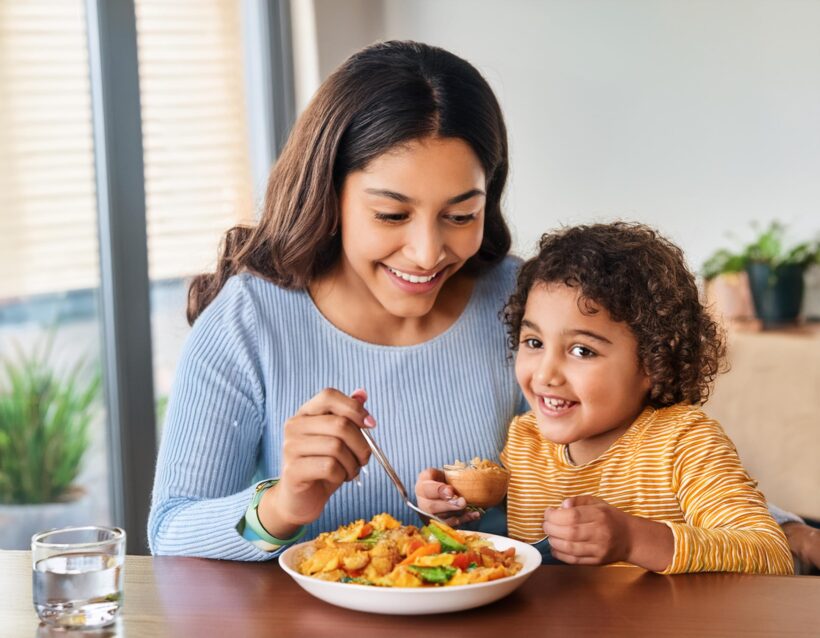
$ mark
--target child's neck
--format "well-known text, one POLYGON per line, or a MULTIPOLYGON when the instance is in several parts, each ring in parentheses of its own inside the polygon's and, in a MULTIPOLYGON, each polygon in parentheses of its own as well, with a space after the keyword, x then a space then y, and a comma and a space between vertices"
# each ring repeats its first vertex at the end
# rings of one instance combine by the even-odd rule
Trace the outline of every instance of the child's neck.
POLYGON ((646 406, 642 406, 640 412, 624 424, 613 428, 595 436, 572 442, 567 445, 567 450, 570 461, 575 465, 584 465, 596 459, 606 452, 619 438, 629 430, 643 411, 646 406))

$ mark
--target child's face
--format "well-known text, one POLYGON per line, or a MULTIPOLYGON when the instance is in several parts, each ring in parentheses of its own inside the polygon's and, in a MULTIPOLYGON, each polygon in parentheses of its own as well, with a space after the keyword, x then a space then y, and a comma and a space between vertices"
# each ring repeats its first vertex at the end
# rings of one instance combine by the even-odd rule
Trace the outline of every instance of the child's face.
POLYGON ((455 138, 429 138, 408 143, 376 158, 365 169, 350 173, 344 182, 341 194, 342 274, 350 283, 350 303, 376 303, 394 317, 422 317, 430 312, 443 286, 480 248, 483 236, 485 195, 485 174, 479 159, 467 143, 455 138))
POLYGON ((521 327, 516 366, 517 379, 535 414, 540 432, 546 438, 556 443, 571 444, 570 451, 576 463, 585 462, 600 455, 619 436, 627 429, 644 407, 651 382, 638 362, 636 337, 625 323, 613 321, 607 310, 593 304, 598 312, 591 315, 583 314, 578 307, 578 289, 561 284, 542 284, 533 287, 528 296, 521 327))

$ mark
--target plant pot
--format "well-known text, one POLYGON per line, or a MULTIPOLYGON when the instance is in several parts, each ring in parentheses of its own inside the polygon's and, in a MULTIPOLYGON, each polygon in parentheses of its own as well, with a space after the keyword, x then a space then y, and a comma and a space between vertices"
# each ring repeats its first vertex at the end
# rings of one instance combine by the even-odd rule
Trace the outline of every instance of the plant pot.
POLYGON ((805 266, 798 264, 784 264, 773 269, 768 263, 751 263, 746 266, 756 314, 765 327, 795 323, 800 312, 804 289, 804 276, 805 266))
POLYGON ((67 526, 90 524, 93 511, 93 504, 91 498, 83 488, 70 488, 63 501, 39 504, 0 504, 0 550, 21 550, 30 549, 32 535, 40 531, 67 526))
POLYGON ((750 291, 748 275, 745 271, 736 273, 723 273, 707 281, 705 285, 705 292, 707 304, 717 317, 727 321, 736 320, 750 320, 754 318, 755 312, 750 291))

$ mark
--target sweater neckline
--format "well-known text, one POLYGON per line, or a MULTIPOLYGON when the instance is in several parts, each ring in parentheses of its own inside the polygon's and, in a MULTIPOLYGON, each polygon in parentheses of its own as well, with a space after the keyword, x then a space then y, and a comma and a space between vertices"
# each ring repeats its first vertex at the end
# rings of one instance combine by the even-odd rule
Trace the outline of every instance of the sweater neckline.
POLYGON ((599 456, 583 464, 575 464, 571 459, 569 452, 569 446, 566 444, 557 444, 556 452, 560 462, 568 468, 578 470, 585 469, 603 463, 618 451, 630 445, 654 420, 656 410, 650 406, 646 406, 625 432, 619 437, 599 456))
POLYGON ((434 345, 461 331, 463 325, 468 321, 468 316, 472 314, 480 296, 480 288, 484 283, 486 275, 476 277, 469 299, 461 313, 452 324, 440 333, 425 341, 416 344, 395 346, 374 343, 363 340, 353 336, 338 327, 327 318, 318 308, 307 290, 300 291, 303 295, 313 317, 324 329, 334 334, 335 338, 341 339, 358 347, 372 349, 378 351, 401 352, 407 352, 424 349, 434 345))

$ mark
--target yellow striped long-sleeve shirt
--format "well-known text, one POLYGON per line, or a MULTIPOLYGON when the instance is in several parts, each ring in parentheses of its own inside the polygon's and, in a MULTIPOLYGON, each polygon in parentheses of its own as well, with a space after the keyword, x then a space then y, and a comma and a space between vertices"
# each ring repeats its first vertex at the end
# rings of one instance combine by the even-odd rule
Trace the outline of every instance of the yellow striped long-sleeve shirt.
POLYGON ((541 436, 532 411, 512 420, 501 459, 511 473, 507 502, 509 536, 526 541, 533 541, 543 536, 542 524, 545 507, 559 507, 564 498, 582 495, 596 496, 629 514, 662 522, 669 526, 674 536, 674 557, 665 573, 712 571, 793 574, 793 563, 785 535, 769 514, 764 498, 743 467, 733 444, 719 425, 694 406, 677 405, 661 409, 646 408, 627 431, 600 456, 587 464, 576 466, 571 462, 566 445, 551 442, 541 436))

